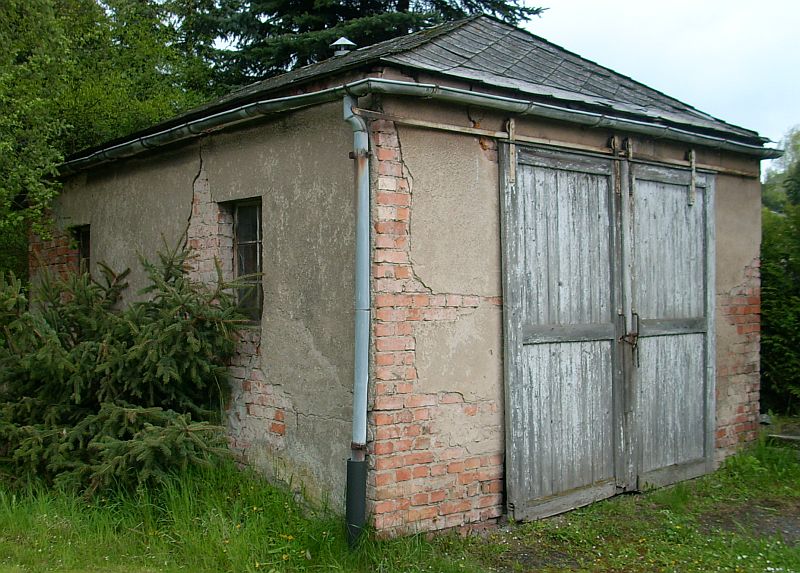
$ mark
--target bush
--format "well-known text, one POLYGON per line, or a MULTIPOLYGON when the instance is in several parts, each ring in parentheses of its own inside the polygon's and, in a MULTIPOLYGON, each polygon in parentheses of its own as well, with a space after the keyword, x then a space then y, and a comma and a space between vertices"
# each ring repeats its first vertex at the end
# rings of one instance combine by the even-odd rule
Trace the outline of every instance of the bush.
POLYGON ((762 218, 763 232, 761 256, 762 290, 762 401, 765 408, 785 413, 800 412, 800 206, 789 203, 785 207, 785 212, 780 214, 764 209, 762 218))
POLYGON ((30 302, 21 282, 10 275, 9 280, 0 279, 0 470, 9 479, 38 480, 86 492, 111 487, 131 488, 157 481, 176 470, 206 464, 226 452, 224 432, 219 425, 227 385, 225 364, 235 350, 235 328, 242 321, 221 277, 214 290, 190 280, 185 270, 187 252, 175 252, 161 256, 157 266, 143 260, 151 284, 141 292, 147 299, 119 308, 127 272, 116 274, 101 264, 102 283, 77 274, 62 278, 45 276, 31 289, 30 302))

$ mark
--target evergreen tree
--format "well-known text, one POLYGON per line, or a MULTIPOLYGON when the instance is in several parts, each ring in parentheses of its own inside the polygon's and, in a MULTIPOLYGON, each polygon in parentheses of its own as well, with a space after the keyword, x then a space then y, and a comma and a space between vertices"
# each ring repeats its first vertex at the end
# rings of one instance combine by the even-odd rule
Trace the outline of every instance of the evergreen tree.
POLYGON ((230 85, 241 84, 271 76, 330 57, 329 44, 344 35, 361 47, 413 32, 429 26, 483 12, 493 15, 514 25, 542 12, 540 8, 526 7, 522 0, 307 0, 228 0, 227 9, 231 15, 222 31, 224 36, 234 43, 235 49, 223 54, 223 77, 230 85))
POLYGON ((34 478, 86 491, 113 486, 132 487, 156 481, 173 471, 205 463, 226 452, 224 432, 218 425, 226 392, 226 363, 235 349, 235 330, 242 322, 228 286, 220 280, 215 290, 190 280, 185 271, 186 253, 176 252, 162 257, 159 265, 145 264, 150 280, 146 299, 118 310, 119 295, 125 287, 125 273, 115 274, 105 267, 103 284, 92 280, 88 275, 73 275, 64 279, 44 276, 31 291, 32 304, 28 304, 28 294, 17 279, 0 277, 0 476, 8 480, 34 478))

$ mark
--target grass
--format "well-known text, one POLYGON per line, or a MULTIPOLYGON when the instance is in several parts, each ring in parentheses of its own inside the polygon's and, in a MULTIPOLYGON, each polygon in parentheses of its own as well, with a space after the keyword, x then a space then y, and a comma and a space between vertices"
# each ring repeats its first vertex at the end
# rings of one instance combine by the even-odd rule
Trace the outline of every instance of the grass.
POLYGON ((347 549, 341 518, 299 506, 292 495, 230 465, 177 479, 155 492, 143 491, 85 502, 82 498, 41 488, 16 493, 0 488, 0 573, 93 571, 137 573, 185 571, 206 572, 362 571, 366 572, 543 571, 800 571, 800 550, 760 527, 792 516, 800 528, 800 464, 797 450, 763 442, 731 459, 716 474, 646 494, 623 496, 547 520, 505 527, 488 535, 463 538, 449 534, 429 540, 422 535, 386 542, 369 537, 355 552, 347 549))
POLYGON ((767 571, 800 572, 800 547, 787 544, 778 533, 782 527, 795 528, 794 533, 800 536, 800 463, 797 450, 773 445, 763 439, 748 450, 730 459, 715 474, 644 494, 622 496, 556 517, 494 532, 486 540, 466 539, 469 554, 496 570, 522 571, 652 572, 656 571, 697 572, 725 571, 730 572, 767 571))
POLYGON ((157 492, 140 491, 134 494, 97 499, 89 503, 74 495, 37 488, 16 494, 0 489, 0 572, 79 571, 128 572, 133 573, 187 571, 197 572, 370 571, 464 571, 461 559, 446 555, 420 536, 393 541, 368 540, 356 551, 348 550, 341 519, 325 511, 314 511, 301 507, 288 492, 271 486, 256 476, 238 470, 231 465, 174 480, 157 492))

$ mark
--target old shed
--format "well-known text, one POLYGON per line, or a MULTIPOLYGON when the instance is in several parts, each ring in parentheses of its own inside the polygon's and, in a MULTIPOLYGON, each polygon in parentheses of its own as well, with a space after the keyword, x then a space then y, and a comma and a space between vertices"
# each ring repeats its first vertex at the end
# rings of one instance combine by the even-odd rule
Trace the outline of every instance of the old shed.
MULTIPOLYGON (((355 528, 363 501, 376 529, 389 533, 437 529, 493 521, 505 514, 522 520, 548 515, 622 492, 698 476, 755 434, 759 408, 759 324, 760 160, 776 154, 756 132, 731 125, 528 33, 481 15, 351 52, 250 86, 147 130, 69 158, 65 188, 53 208, 62 236, 30 247, 47 265, 64 270, 76 257, 73 231, 90 262, 135 267, 138 253, 148 256, 182 236, 199 255, 192 272, 203 281, 213 279, 215 257, 227 273, 262 272, 256 295, 241 301, 256 321, 241 337, 239 352, 230 369, 234 392, 227 411, 231 447, 265 471, 340 509, 347 497, 355 528)), ((134 292, 142 277, 135 273, 130 278, 134 292)))

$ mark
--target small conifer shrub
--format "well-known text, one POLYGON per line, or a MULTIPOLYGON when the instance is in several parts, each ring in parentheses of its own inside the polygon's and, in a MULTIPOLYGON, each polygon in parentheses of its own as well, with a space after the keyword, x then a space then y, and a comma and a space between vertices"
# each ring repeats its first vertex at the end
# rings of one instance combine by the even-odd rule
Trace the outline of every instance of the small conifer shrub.
POLYGON ((206 465, 226 453, 224 432, 220 424, 227 386, 225 365, 234 352, 236 328, 243 322, 220 272, 214 289, 191 280, 186 271, 188 252, 178 250, 160 256, 157 265, 142 260, 150 285, 141 292, 146 298, 128 305, 120 304, 128 271, 118 274, 100 264, 102 279, 96 282, 87 274, 75 274, 62 278, 44 276, 27 292, 14 275, 0 279, 0 479, 22 485, 32 479, 89 493, 111 487, 133 488, 148 485, 189 466, 206 465))

